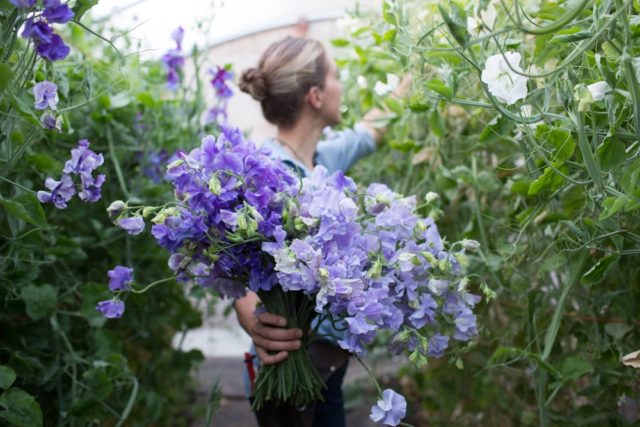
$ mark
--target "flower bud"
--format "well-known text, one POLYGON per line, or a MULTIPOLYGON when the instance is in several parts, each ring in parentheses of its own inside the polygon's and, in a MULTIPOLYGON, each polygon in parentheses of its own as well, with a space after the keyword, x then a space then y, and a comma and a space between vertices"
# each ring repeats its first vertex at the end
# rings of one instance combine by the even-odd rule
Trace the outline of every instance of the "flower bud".
POLYGON ((440 198, 439 194, 435 192, 431 192, 431 191, 426 194, 425 199, 426 203, 432 203, 440 198))
POLYGON ((477 251, 480 247, 480 243, 478 241, 469 239, 463 239, 461 243, 462 243, 463 248, 467 251, 473 252, 477 251))
POLYGON ((108 208, 106 209, 110 217, 113 218, 119 216, 123 211, 127 209, 127 204, 124 202, 120 200, 115 200, 117 201, 112 202, 108 208))

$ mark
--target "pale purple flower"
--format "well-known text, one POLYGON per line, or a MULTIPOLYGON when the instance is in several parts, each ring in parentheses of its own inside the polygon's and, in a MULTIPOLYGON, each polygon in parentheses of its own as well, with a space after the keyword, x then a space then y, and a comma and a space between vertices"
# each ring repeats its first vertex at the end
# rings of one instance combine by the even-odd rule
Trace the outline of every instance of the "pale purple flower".
POLYGON ((444 351, 448 348, 449 337, 438 334, 434 334, 428 341, 428 349, 427 354, 432 357, 438 358, 444 356, 444 351))
POLYGON ((73 196, 76 192, 72 179, 69 175, 63 174, 59 182, 50 177, 45 180, 45 185, 51 192, 41 191, 37 191, 37 196, 40 202, 45 203, 53 203, 56 208, 60 209, 64 209, 67 207, 67 203, 73 196))
POLYGON ((467 341, 474 337, 478 333, 476 323, 476 316, 472 313, 470 309, 465 308, 462 312, 458 314, 454 322, 456 327, 456 330, 454 336, 455 339, 461 341, 467 341))
POLYGON ((111 292, 120 291, 126 291, 130 289, 130 285, 133 280, 133 269, 126 267, 118 265, 112 270, 108 271, 108 276, 110 279, 109 284, 109 288, 111 292))
POLYGON ((127 207, 126 203, 120 200, 119 200, 112 202, 108 208, 107 209, 108 215, 112 218, 119 216, 127 207))
POLYGON ((90 175, 84 174, 79 175, 81 178, 82 190, 78 192, 78 196, 82 201, 89 202, 94 202, 98 201, 101 197, 101 186, 104 184, 106 177, 103 173, 94 178, 90 175))
POLYGON ((82 138, 77 147, 71 150, 71 159, 66 162, 63 171, 65 173, 89 175, 93 172, 93 170, 100 166, 105 162, 102 154, 97 154, 88 148, 90 144, 88 140, 82 138))
POLYGON ((126 231, 131 235, 138 235, 144 230, 145 226, 144 219, 140 216, 134 216, 132 217, 119 219, 116 223, 118 227, 126 231))
POLYGON ((33 7, 36 2, 36 0, 9 0, 12 4, 18 8, 28 8, 33 7))
POLYGON ((96 310, 100 312, 107 318, 118 318, 122 317, 125 309, 125 305, 123 301, 117 300, 108 300, 97 303, 96 310))
POLYGON ((375 422, 381 422, 386 425, 392 426, 396 426, 399 424, 406 414, 407 405, 406 400, 403 396, 391 389, 385 389, 382 394, 382 399, 378 400, 377 404, 371 407, 370 419, 375 422))
POLYGON ((46 80, 41 82, 36 83, 33 88, 33 92, 35 99, 35 108, 41 110, 48 108, 55 110, 59 99, 57 92, 57 85, 54 83, 46 80))
POLYGON ((171 38, 176 42, 178 51, 179 50, 181 50, 182 46, 181 44, 183 40, 185 31, 180 25, 179 27, 174 30, 171 34, 171 38))
POLYGON ((211 83, 215 91, 218 98, 223 99, 229 98, 234 94, 226 82, 233 79, 233 73, 225 68, 224 67, 216 66, 216 69, 210 69, 209 72, 212 76, 211 83))

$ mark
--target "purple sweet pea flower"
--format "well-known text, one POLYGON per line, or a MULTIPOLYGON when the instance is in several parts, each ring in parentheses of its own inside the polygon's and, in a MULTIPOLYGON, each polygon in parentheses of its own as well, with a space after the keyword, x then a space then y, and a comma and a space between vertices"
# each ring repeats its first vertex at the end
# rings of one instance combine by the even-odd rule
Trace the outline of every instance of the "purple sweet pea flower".
POLYGON ((79 141, 78 147, 71 150, 71 159, 66 162, 63 171, 64 173, 73 174, 90 175, 92 171, 104 163, 104 159, 102 154, 97 154, 88 148, 90 144, 88 140, 84 139, 79 141))
POLYGON ((33 88, 33 92, 35 99, 35 108, 41 110, 45 109, 48 107, 55 111, 59 99, 57 92, 57 85, 49 81, 46 80, 41 82, 36 83, 33 88))
POLYGON ((33 40, 36 44, 46 43, 50 43, 52 39, 53 33, 52 27, 43 21, 35 21, 32 17, 26 20, 23 31, 21 35, 24 38, 29 38, 33 40))
POLYGON ((126 291, 130 289, 130 284, 133 280, 133 269, 127 267, 121 266, 117 266, 112 270, 108 271, 108 275, 110 279, 109 284, 109 288, 111 292, 120 291, 126 291))
POLYGON ((60 0, 44 0, 45 9, 42 15, 49 22, 62 24, 66 23, 73 18, 74 12, 65 4, 61 4, 60 0))
POLYGON ((145 226, 144 219, 140 216, 133 216, 135 217, 125 218, 120 219, 115 223, 118 227, 126 231, 131 235, 138 235, 144 230, 145 226))
POLYGON ((56 34, 52 34, 50 42, 47 43, 43 42, 37 45, 37 50, 38 54, 42 57, 51 61, 61 60, 67 57, 70 51, 70 48, 64 42, 60 36, 56 34))
POLYGON ((399 424, 406 414, 407 403, 403 396, 390 389, 385 389, 382 395, 382 399, 379 399, 376 405, 372 406, 370 415, 370 419, 375 422, 380 422, 390 426, 396 426, 399 424))
POLYGON ((104 174, 99 174, 95 179, 90 175, 81 174, 81 178, 82 190, 78 193, 78 197, 83 201, 88 202, 95 202, 101 199, 101 186, 104 184, 106 177, 104 174))
POLYGON ((437 334, 435 334, 428 340, 428 349, 427 354, 432 357, 438 358, 444 356, 444 351, 448 348, 449 337, 437 334))
POLYGON ((183 49, 182 48, 181 44, 183 40, 185 31, 180 25, 178 28, 174 30, 171 34, 171 38, 176 42, 178 51, 179 50, 183 49))
POLYGON ((54 206, 59 209, 64 209, 67 207, 67 203, 73 196, 76 192, 72 179, 69 175, 63 174, 60 181, 57 181, 50 177, 45 180, 45 186, 52 192, 40 191, 37 192, 37 196, 40 202, 45 203, 49 202, 54 203, 54 206))
POLYGON ((36 2, 36 0, 9 0, 12 4, 18 8, 28 8, 33 7, 36 2))
POLYGON ((229 98, 234 94, 227 84, 227 82, 233 78, 233 73, 222 67, 217 66, 215 70, 210 68, 209 72, 212 76, 211 84, 215 90, 217 97, 221 99, 225 99, 229 98))
POLYGON ((108 300, 97 303, 96 310, 100 312, 107 318, 118 318, 122 317, 125 309, 125 305, 123 301, 115 300, 108 300))

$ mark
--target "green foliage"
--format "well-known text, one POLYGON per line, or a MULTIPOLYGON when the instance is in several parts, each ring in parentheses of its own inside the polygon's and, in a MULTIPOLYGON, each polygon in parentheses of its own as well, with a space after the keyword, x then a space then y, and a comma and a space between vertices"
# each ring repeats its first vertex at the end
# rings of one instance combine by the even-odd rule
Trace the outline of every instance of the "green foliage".
MULTIPOLYGON (((143 298, 134 294, 126 296, 126 313, 120 321, 107 321, 95 308, 98 302, 110 298, 107 271, 119 264, 134 267, 137 283, 149 283, 170 275, 166 255, 148 236, 132 237, 112 226, 105 209, 115 199, 162 201, 172 189, 160 179, 164 170, 153 170, 159 152, 173 153, 177 148, 190 149, 199 143, 201 105, 182 88, 173 97, 164 90, 164 73, 159 62, 124 56, 74 22, 60 29, 66 42, 71 45, 70 57, 54 63, 36 59, 32 48, 17 33, 25 17, 8 2, 2 2, 0 10, 0 116, 0 332, 0 425, 36 427, 43 424, 65 426, 116 425, 139 426, 158 425, 187 426, 191 420, 184 415, 194 401, 190 373, 203 356, 197 351, 186 352, 171 348, 173 335, 201 325, 201 315, 186 298, 184 284, 168 283, 143 298), (100 201, 90 204, 73 197, 64 211, 38 201, 35 192, 44 189, 44 180, 49 176, 59 179, 63 166, 79 139, 89 139, 93 150, 103 154, 106 162, 96 171, 107 176, 100 201), (63 122, 61 132, 46 130, 40 123, 41 111, 34 109, 33 84, 47 79, 57 84, 60 98, 57 113, 63 122)), ((73 2, 77 20, 98 1, 86 0, 73 2)))
POLYGON ((640 132, 639 109, 640 40, 637 36, 639 16, 631 1, 525 2, 520 1, 448 3, 426 0, 406 0, 393 3, 394 19, 381 19, 374 13, 357 11, 339 45, 344 53, 338 63, 353 76, 365 76, 370 86, 390 73, 413 75, 411 92, 391 110, 387 99, 358 84, 345 84, 348 108, 345 123, 351 126, 369 107, 388 109, 392 119, 383 146, 368 160, 360 163, 351 175, 364 182, 382 181, 404 194, 416 194, 420 202, 430 190, 440 194, 438 226, 451 241, 464 237, 482 242, 479 253, 469 259, 477 294, 488 286, 498 296, 485 304, 478 323, 485 325, 475 345, 466 354, 450 353, 451 365, 438 361, 421 370, 407 369, 406 394, 414 397, 413 416, 417 423, 426 418, 430 425, 628 425, 618 409, 620 396, 640 399, 640 375, 620 362, 621 356, 637 349, 640 290, 640 132), (520 52, 522 73, 528 77, 528 97, 510 106, 497 100, 479 80, 488 56, 508 51, 520 52), (594 100, 587 86, 600 80, 609 84, 603 100, 594 100), (393 67, 380 67, 378 58, 393 57, 393 67), (385 41, 380 35, 393 31, 394 38, 385 41))

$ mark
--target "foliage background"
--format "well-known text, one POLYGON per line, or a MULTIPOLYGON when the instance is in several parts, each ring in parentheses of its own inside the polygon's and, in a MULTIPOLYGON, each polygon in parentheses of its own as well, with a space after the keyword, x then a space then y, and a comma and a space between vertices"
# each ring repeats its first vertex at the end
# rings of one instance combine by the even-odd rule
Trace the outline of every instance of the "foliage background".
POLYGON ((489 2, 448 3, 431 1, 386 1, 381 15, 356 10, 347 22, 346 37, 333 42, 345 52, 338 64, 349 77, 346 125, 351 124, 373 105, 385 108, 388 113, 387 145, 351 173, 363 182, 382 181, 399 191, 424 197, 429 190, 439 193, 439 223, 442 235, 480 240, 482 249, 469 268, 478 293, 487 285, 498 294, 495 300, 486 299, 479 322, 485 325, 476 344, 467 354, 450 353, 450 364, 439 360, 423 371, 406 366, 401 383, 413 402, 409 421, 422 425, 628 425, 639 420, 640 385, 638 371, 621 364, 621 356, 638 349, 640 206, 640 101, 638 79, 640 68, 640 4, 636 1, 492 2, 498 17, 480 34, 469 34, 467 17, 487 18, 489 2), (508 51, 521 52, 523 73, 530 75, 528 97, 510 107, 493 98, 479 79, 487 56, 508 51), (413 82, 410 96, 401 100, 370 90, 378 80, 386 84, 388 73, 400 76, 411 71, 413 82), (605 80, 612 89, 602 101, 595 102, 579 112, 578 86, 605 80))

